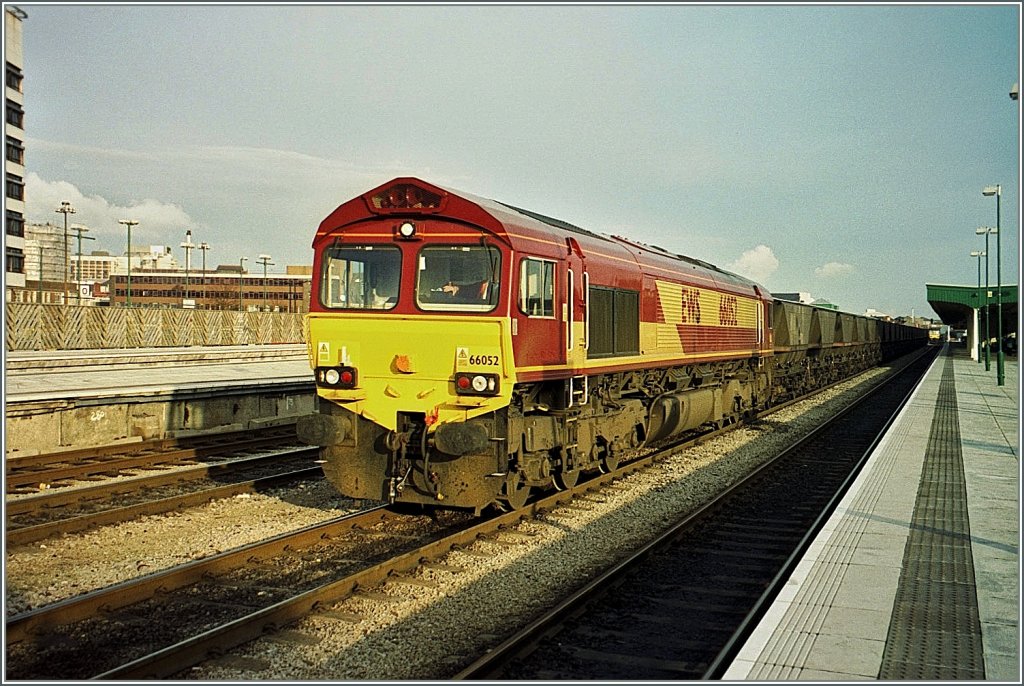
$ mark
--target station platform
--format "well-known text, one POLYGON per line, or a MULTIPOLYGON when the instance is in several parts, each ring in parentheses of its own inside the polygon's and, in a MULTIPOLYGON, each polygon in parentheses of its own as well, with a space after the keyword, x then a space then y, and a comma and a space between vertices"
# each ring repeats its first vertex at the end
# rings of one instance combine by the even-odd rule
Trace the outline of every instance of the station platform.
POLYGON ((306 388, 312 392, 314 385, 305 344, 226 346, 97 350, 11 352, 5 354, 4 398, 7 405, 35 402, 107 400, 120 397, 149 398, 165 395, 197 394, 212 391, 220 393, 248 391, 253 387, 306 388))
POLYGON ((988 373, 961 348, 947 348, 937 359, 787 583, 723 677, 727 681, 970 680, 1021 683, 1020 638, 1020 550, 1019 377, 1016 357, 1006 360, 1004 386, 997 386, 995 360, 988 373))
POLYGON ((305 344, 21 352, 4 352, 3 400, 5 412, 4 451, 9 456, 37 454, 120 442, 166 438, 199 433, 253 429, 289 422, 314 410, 315 385, 305 344))
POLYGON ((166 364, 204 364, 229 361, 269 361, 304 360, 308 358, 307 345, 303 343, 283 344, 195 346, 105 349, 14 351, 4 351, 4 366, 6 374, 32 373, 36 371, 77 367, 117 365, 166 364))

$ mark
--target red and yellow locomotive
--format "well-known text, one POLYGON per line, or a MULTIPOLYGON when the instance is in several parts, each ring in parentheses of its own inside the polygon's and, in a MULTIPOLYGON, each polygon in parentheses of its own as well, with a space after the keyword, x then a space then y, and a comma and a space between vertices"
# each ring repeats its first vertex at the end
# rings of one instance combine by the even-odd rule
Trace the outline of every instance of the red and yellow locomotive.
POLYGON ((784 347, 785 368, 774 372, 773 316, 795 332, 805 315, 784 310, 762 286, 706 263, 618 237, 603 237, 555 219, 408 178, 399 178, 341 205, 322 222, 314 240, 314 279, 307 338, 319 396, 319 413, 299 418, 300 439, 321 447, 325 473, 343 494, 351 497, 479 510, 490 505, 520 508, 533 488, 568 487, 585 471, 613 469, 624 456, 692 429, 735 421, 806 385, 822 361, 846 374, 879 362, 886 337, 911 338, 889 332, 864 333, 855 354, 819 355, 821 346, 797 333, 784 347))

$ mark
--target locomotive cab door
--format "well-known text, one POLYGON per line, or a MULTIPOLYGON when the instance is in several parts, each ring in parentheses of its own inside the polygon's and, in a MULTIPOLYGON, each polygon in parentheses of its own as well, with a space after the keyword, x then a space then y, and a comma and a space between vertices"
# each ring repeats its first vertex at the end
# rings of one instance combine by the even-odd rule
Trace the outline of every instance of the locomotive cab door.
POLYGON ((518 262, 518 296, 514 311, 513 344, 517 366, 521 371, 542 372, 547 368, 564 367, 567 357, 566 328, 563 315, 567 274, 564 262, 538 257, 524 256, 518 262))

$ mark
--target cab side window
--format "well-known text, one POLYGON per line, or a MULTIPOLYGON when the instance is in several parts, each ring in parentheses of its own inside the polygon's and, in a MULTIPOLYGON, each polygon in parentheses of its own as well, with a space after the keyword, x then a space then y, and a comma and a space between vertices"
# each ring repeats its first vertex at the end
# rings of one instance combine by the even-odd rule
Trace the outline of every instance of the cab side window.
POLYGON ((521 261, 519 295, 519 306, 523 313, 532 317, 543 317, 554 318, 555 310, 554 295, 555 291, 554 276, 554 262, 532 258, 528 258, 521 261))

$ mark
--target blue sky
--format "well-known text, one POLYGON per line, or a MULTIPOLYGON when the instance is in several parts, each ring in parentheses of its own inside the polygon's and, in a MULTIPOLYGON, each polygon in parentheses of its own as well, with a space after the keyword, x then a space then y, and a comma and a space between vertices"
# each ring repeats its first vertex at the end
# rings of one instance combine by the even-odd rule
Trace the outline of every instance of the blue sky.
POLYGON ((1003 281, 1016 283, 1018 270, 1020 110, 1007 93, 1020 74, 1020 5, 640 6, 63 6, 17 3, 24 10, 27 218, 57 223, 59 201, 71 200, 97 240, 87 247, 124 251, 123 217, 139 219, 132 242, 178 246, 186 229, 211 245, 208 267, 269 252, 277 266, 311 263, 310 243, 317 224, 340 203, 396 176, 409 175, 560 218, 595 231, 625 235, 736 270, 777 291, 807 291, 847 310, 930 315, 924 283, 975 283, 976 227, 995 224, 995 201, 980 194, 984 185, 1002 184, 1003 281))

